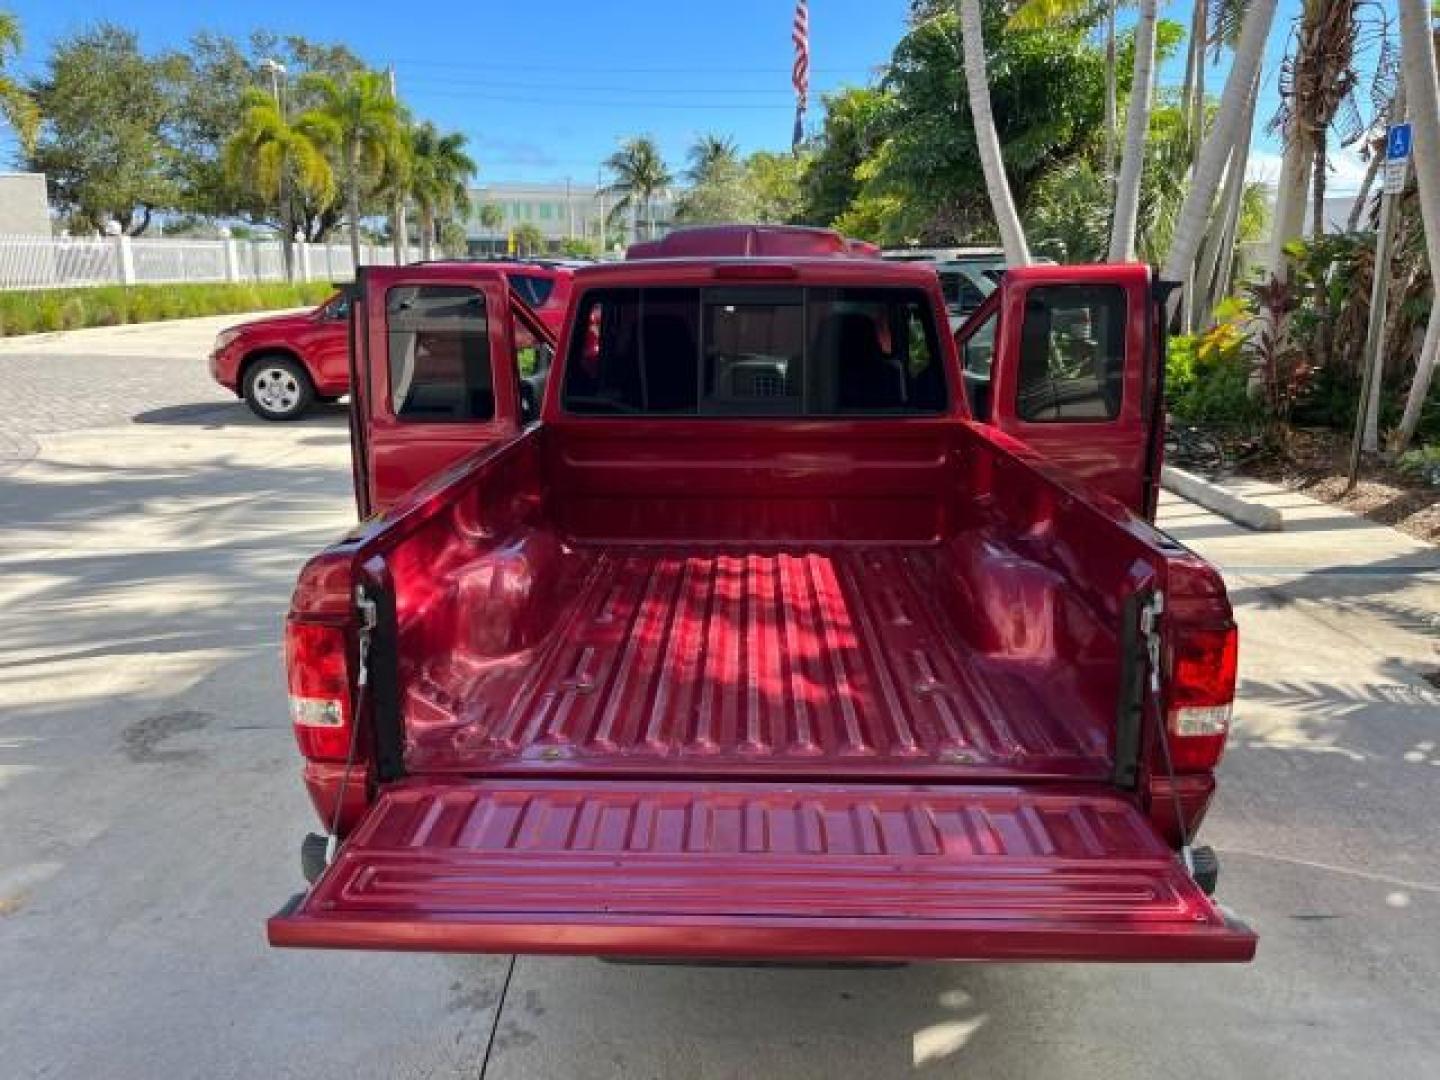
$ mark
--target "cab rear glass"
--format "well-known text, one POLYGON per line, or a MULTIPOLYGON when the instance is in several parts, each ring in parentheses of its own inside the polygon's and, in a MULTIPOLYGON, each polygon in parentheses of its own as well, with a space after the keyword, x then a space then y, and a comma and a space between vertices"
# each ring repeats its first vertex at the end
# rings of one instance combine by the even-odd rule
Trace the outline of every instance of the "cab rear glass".
POLYGON ((587 292, 578 307, 561 396, 563 409, 575 415, 787 417, 935 415, 947 410, 948 392, 932 306, 920 289, 748 286, 602 289, 587 292))

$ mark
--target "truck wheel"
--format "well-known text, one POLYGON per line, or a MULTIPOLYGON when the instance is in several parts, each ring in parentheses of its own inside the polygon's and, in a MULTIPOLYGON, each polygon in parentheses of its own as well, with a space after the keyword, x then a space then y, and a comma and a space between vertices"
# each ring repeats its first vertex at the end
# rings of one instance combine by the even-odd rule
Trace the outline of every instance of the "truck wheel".
POLYGON ((263 419, 274 421, 286 421, 298 418, 308 409, 315 396, 313 385, 303 365, 288 356, 263 356, 249 366, 245 374, 243 391, 246 402, 254 413, 263 419))
POLYGON ((328 838, 323 835, 308 832, 302 840, 301 851, 302 874, 307 882, 313 884, 328 866, 326 857, 328 838))
POLYGON ((1194 866, 1194 879, 1206 895, 1213 896, 1218 883, 1219 867, 1219 859, 1213 848, 1206 844, 1192 849, 1192 859, 1194 866))

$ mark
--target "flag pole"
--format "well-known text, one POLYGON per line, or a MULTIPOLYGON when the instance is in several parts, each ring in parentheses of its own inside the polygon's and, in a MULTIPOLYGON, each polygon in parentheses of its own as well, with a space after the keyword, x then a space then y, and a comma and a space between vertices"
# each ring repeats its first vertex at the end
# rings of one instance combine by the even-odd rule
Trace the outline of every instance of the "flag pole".
POLYGON ((804 120, 808 103, 810 61, 808 0, 797 0, 792 26, 792 40, 795 50, 795 56, 792 68, 792 84, 796 93, 796 110, 792 141, 792 153, 798 155, 804 136, 804 120))

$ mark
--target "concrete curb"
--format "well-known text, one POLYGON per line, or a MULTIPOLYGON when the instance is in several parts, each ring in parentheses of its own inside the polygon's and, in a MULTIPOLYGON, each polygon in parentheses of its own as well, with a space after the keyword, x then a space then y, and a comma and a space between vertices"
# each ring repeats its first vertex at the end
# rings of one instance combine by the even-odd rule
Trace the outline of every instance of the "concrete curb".
POLYGON ((1163 466, 1161 478, 1162 486, 1169 491, 1246 527, 1258 531, 1284 531, 1284 519, 1280 510, 1242 497, 1219 485, 1189 472, 1170 466, 1163 466))

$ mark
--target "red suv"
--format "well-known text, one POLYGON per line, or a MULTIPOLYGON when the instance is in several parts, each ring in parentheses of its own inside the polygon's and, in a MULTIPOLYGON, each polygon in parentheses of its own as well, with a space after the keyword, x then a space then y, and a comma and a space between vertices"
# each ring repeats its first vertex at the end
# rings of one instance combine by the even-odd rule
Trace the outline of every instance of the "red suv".
MULTIPOLYGON (((314 401, 333 401, 349 391, 348 326, 348 300, 344 294, 337 294, 312 311, 266 317, 226 329, 217 336, 209 361, 211 375, 223 386, 244 399, 255 414, 266 420, 293 420, 303 415, 314 401)), ((466 263, 456 265, 503 272, 512 288, 552 331, 558 332, 568 302, 573 268, 562 264, 508 262, 466 263)))

